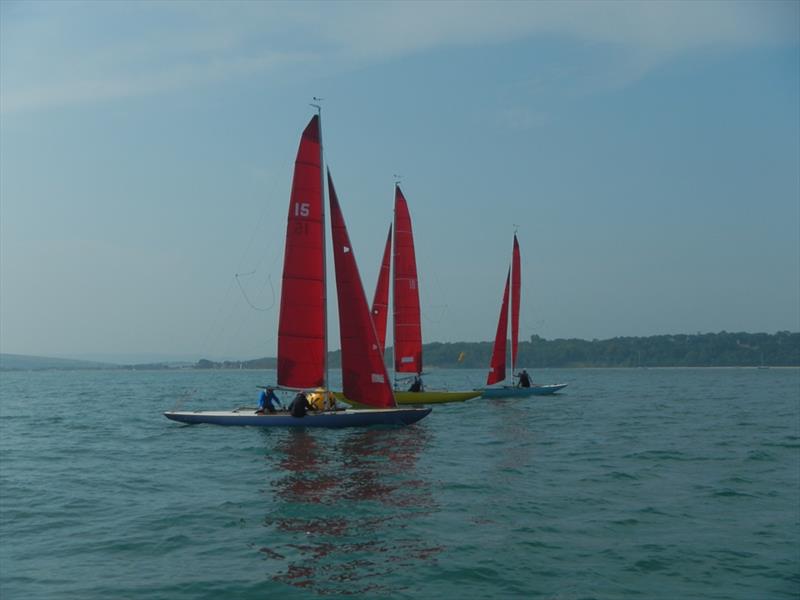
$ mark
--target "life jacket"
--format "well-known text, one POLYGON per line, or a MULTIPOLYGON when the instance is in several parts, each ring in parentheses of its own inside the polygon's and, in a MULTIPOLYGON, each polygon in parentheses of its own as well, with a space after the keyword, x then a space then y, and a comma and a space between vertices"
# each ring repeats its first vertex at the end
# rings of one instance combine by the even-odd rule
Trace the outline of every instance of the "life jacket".
POLYGON ((335 396, 333 392, 318 388, 318 389, 307 395, 308 402, 312 410, 321 411, 334 410, 336 401, 335 396))

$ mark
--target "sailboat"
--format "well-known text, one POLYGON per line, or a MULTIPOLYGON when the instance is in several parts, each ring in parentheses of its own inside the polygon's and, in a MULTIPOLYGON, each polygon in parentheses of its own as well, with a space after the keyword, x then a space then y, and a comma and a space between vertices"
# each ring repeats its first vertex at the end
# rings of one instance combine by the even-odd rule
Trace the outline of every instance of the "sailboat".
MULTIPOLYGON (((309 122, 302 135, 296 158, 288 215, 278 334, 277 386, 285 390, 327 390, 329 380, 327 358, 327 301, 325 225, 322 161, 321 117, 318 112, 309 122)), ((302 418, 283 412, 259 415, 252 407, 226 411, 164 412, 168 419, 186 423, 208 423, 220 425, 249 425, 267 427, 323 427, 332 428, 375 425, 410 425, 430 414, 430 408, 397 408, 378 343, 344 220, 329 172, 328 183, 340 326, 343 390, 365 409, 339 409, 310 412, 302 418)))
MULTIPOLYGON (((394 224, 389 229, 373 300, 371 313, 382 355, 385 351, 385 343, 388 315, 390 272, 392 272, 393 337, 394 373, 407 373, 416 377, 423 372, 421 318, 415 250, 411 220, 407 202, 398 184, 395 185, 394 224), (393 269, 390 269, 390 254, 393 260, 393 269), (390 252, 394 242, 394 253, 390 252)), ((460 391, 434 390, 408 391, 395 389, 394 393, 397 403, 410 405, 460 402, 480 396, 480 391, 474 390, 460 391)), ((338 397, 346 401, 353 399, 342 393, 338 397)))
MULTIPOLYGON (((500 383, 506 379, 506 356, 509 304, 509 289, 511 293, 511 372, 513 376, 517 360, 521 287, 521 262, 519 244, 515 232, 513 240, 512 262, 507 275, 493 349, 489 372, 487 379, 487 386, 500 383)), ((564 388, 568 384, 535 384, 531 383, 530 387, 512 386, 487 387, 481 390, 483 398, 527 397, 535 395, 550 395, 564 388)))

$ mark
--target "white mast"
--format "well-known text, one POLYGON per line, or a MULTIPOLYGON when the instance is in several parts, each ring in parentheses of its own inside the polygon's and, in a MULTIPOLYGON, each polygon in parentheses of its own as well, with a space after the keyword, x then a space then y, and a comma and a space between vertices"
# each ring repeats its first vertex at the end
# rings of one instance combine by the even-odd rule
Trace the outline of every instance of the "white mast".
POLYGON ((394 195, 392 199, 393 212, 392 229, 392 241, 390 269, 390 291, 392 310, 392 329, 393 333, 392 352, 393 388, 397 389, 397 382, 398 374, 395 367, 396 355, 396 327, 395 310, 394 285, 396 270, 396 241, 397 237, 396 216, 396 212, 395 208, 396 204, 397 190, 402 179, 402 175, 394 174, 394 195))
MULTIPOLYGON (((395 206, 396 190, 399 183, 399 177, 394 174, 394 195, 392 198, 392 212, 393 216, 392 223, 392 239, 390 269, 389 279, 390 287, 390 297, 392 309, 392 357, 391 366, 393 374, 393 391, 397 389, 397 372, 395 368, 396 352, 396 322, 394 312, 395 308, 394 293, 394 276, 396 271, 395 256, 397 229, 396 231, 396 215, 395 206)), ((387 305, 387 313, 389 312, 387 305)))
MULTIPOLYGON (((327 312, 328 308, 327 297, 327 273, 326 256, 327 252, 326 233, 325 204, 325 175, 323 157, 322 130, 321 117, 321 105, 317 104, 311 104, 311 106, 317 109, 318 120, 321 184, 321 208, 323 275, 323 295, 324 349, 324 372, 323 389, 328 392, 329 386, 328 343, 328 319, 327 312)), ((320 102, 322 98, 313 97, 314 102, 320 102)))
POLYGON ((515 239, 518 227, 515 223, 512 239, 512 246, 511 277, 510 301, 509 305, 510 309, 511 324, 511 382, 514 386, 515 369, 513 339, 513 333, 514 321, 513 317, 514 313, 514 295, 513 290, 515 277, 519 278, 519 273, 514 273, 514 247, 513 240, 515 239))

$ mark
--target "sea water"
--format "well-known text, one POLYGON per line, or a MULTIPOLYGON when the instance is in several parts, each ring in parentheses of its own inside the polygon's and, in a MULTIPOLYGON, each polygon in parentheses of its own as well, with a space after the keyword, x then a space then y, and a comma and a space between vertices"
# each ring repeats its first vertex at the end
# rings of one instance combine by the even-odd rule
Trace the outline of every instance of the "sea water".
MULTIPOLYGON (((536 371, 537 382, 570 384, 557 396, 509 400, 476 400, 438 407, 418 425, 398 429, 288 430, 176 424, 161 416, 169 409, 226 409, 256 403, 257 386, 276 381, 272 371, 97 371, 0 373, 0 598, 11 599, 302 598, 345 595, 358 598, 739 599, 799 598, 800 588, 800 369, 600 369, 536 371)), ((481 384, 483 372, 450 370, 430 373, 426 383, 457 389, 481 384)))

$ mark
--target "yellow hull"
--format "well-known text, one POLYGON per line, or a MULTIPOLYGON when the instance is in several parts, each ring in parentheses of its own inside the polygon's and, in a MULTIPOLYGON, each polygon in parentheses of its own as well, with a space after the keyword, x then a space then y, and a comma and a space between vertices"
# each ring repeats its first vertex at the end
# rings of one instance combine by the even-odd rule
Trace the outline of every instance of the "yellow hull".
MULTIPOLYGON (((474 390, 470 391, 427 391, 419 392, 397 391, 394 392, 395 399, 398 405, 433 404, 456 402, 462 402, 480 396, 482 390, 474 390)), ((344 395, 343 392, 335 392, 335 397, 339 400, 346 402, 355 406, 357 403, 350 402, 344 395)))

